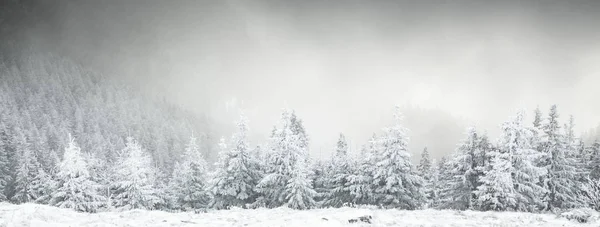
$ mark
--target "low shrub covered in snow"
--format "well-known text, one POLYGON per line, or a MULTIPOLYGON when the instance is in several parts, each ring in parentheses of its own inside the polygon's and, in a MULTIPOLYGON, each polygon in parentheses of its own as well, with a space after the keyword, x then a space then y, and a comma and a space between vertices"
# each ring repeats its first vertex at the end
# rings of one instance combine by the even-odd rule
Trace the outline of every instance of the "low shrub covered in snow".
POLYGON ((573 209, 566 212, 561 213, 560 216, 570 220, 576 221, 580 223, 587 223, 593 220, 597 220, 599 216, 597 212, 595 210, 588 208, 579 208, 577 209, 573 209))

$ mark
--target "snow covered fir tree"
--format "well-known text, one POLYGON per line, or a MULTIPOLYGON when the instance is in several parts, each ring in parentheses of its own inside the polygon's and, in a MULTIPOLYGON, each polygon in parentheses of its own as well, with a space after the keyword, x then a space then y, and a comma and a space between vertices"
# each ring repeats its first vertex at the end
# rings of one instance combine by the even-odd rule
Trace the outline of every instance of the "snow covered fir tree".
POLYGON ((127 209, 153 209, 159 201, 155 185, 156 173, 154 169, 150 158, 138 143, 138 142, 131 137, 128 137, 125 147, 121 152, 120 161, 116 166, 115 171, 115 180, 112 186, 112 200, 117 208, 123 207, 127 209))
POLYGON ((269 140, 269 149, 268 153, 269 159, 266 164, 264 176, 258 183, 256 187, 259 194, 259 197, 256 202, 258 206, 274 207, 287 206, 291 208, 302 209, 314 208, 315 204, 314 198, 316 194, 309 179, 312 170, 308 168, 308 139, 301 121, 296 116, 294 112, 284 108, 281 114, 281 117, 274 129, 269 140))
POLYGON ((98 192, 99 186, 97 183, 91 180, 86 161, 84 160, 80 149, 73 139, 69 137, 68 147, 66 147, 63 155, 63 159, 58 166, 58 171, 56 175, 56 188, 52 193, 49 204, 64 208, 71 208, 78 211, 95 212, 101 207, 101 203, 104 199, 98 192))
POLYGON ((388 208, 416 209, 420 208, 425 198, 423 191, 423 180, 420 176, 416 174, 407 148, 408 144, 407 129, 401 125, 402 117, 399 107, 395 107, 394 117, 395 123, 390 127, 384 128, 382 135, 377 140, 377 149, 375 153, 373 178, 375 202, 379 205, 388 208))
POLYGON ((433 164, 434 165, 436 164, 432 162, 429 152, 426 146, 421 153, 420 161, 417 167, 417 174, 423 178, 423 191, 425 194, 425 203, 426 207, 431 207, 434 203, 434 198, 436 197, 435 184, 438 182, 435 176, 433 164))
POLYGON ((502 125, 502 133, 499 139, 497 149, 490 153, 491 158, 490 168, 486 168, 480 180, 481 184, 475 193, 478 201, 478 206, 483 210, 501 210, 524 211, 534 211, 542 207, 542 196, 547 193, 539 181, 542 176, 546 175, 546 171, 542 166, 535 166, 544 155, 540 152, 535 150, 536 146, 533 134, 534 128, 525 124, 523 112, 518 112, 516 116, 502 125))
POLYGON ((352 196, 347 188, 349 183, 349 176, 354 170, 353 163, 349 155, 348 145, 344 135, 340 134, 335 150, 328 164, 328 168, 323 177, 325 182, 326 192, 322 206, 329 207, 340 207, 346 204, 352 203, 352 196))
POLYGON ((221 149, 215 172, 210 182, 210 191, 213 196, 211 207, 219 209, 226 209, 232 207, 246 207, 254 203, 259 195, 256 191, 256 187, 262 176, 257 153, 252 151, 247 137, 248 129, 248 120, 242 113, 238 122, 236 122, 237 130, 232 136, 229 144, 222 140, 221 149))
POLYGON ((174 200, 172 206, 174 208, 185 210, 205 208, 209 205, 210 199, 210 194, 208 191, 208 165, 199 149, 197 138, 193 135, 192 135, 189 142, 186 147, 181 162, 176 163, 171 178, 167 193, 171 195, 174 200))

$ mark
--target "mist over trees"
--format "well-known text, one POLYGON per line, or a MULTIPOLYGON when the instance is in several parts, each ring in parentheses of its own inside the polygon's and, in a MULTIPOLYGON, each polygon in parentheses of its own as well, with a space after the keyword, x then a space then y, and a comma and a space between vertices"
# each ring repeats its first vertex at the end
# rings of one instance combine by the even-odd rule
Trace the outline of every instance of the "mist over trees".
POLYGON ((546 115, 536 108, 532 122, 526 121, 526 112, 519 111, 500 126, 499 138, 489 138, 486 132, 469 127, 453 153, 439 160, 431 159, 428 147, 422 150, 418 164, 414 164, 409 147, 410 142, 399 107, 393 110, 393 122, 375 134, 357 151, 349 149, 345 134, 340 134, 330 158, 320 160, 310 156, 310 137, 300 116, 290 109, 283 109, 268 139, 255 145, 247 138, 252 124, 243 112, 235 124, 236 130, 229 139, 224 138, 218 143, 212 139, 207 118, 199 119, 166 102, 140 98, 135 91, 113 80, 100 80, 98 75, 64 58, 40 54, 12 63, 3 63, 0 67, 3 79, 0 83, 0 160, 0 200, 16 203, 41 203, 88 212, 131 209, 183 210, 276 207, 303 209, 365 205, 412 210, 425 208, 539 212, 553 211, 581 207, 599 208, 598 189, 600 142, 586 143, 574 133, 575 117, 570 117, 566 123, 561 122, 557 106, 551 106, 546 115), (218 148, 218 157, 208 158, 218 148))
POLYGON ((251 141, 252 121, 241 112, 233 133, 218 140, 213 123, 207 116, 193 114, 163 99, 150 96, 120 80, 91 69, 73 59, 50 53, 37 53, 27 48, 30 44, 18 40, 29 35, 18 28, 33 26, 45 11, 43 5, 29 5, 28 1, 2 2, 0 22, 0 83, 0 202, 45 204, 85 212, 137 209, 176 211, 192 211, 240 207, 245 209, 286 207, 301 210, 307 209, 367 205, 387 209, 415 210, 424 208, 493 211, 545 212, 584 207, 600 210, 600 142, 597 128, 579 136, 574 131, 575 119, 572 115, 565 121, 555 104, 545 111, 538 109, 532 112, 533 120, 528 122, 526 111, 518 111, 499 126, 500 136, 492 139, 483 128, 468 127, 462 136, 450 130, 437 132, 440 139, 460 137, 453 152, 439 151, 437 146, 424 147, 418 157, 412 157, 411 144, 423 138, 409 138, 409 130, 398 107, 386 114, 393 120, 366 140, 359 150, 352 149, 345 133, 340 133, 329 157, 320 160, 310 154, 312 139, 300 113, 288 108, 283 108, 269 136, 260 141, 251 141), (433 153, 448 155, 435 160, 433 153), (29 18, 22 21, 15 20, 21 17, 29 18))
POLYGON ((140 99, 124 86, 109 80, 99 80, 96 75, 65 59, 49 55, 35 55, 16 64, 2 64, 0 68, 6 79, 1 81, 0 142, 1 200, 17 203, 35 202, 89 212, 114 209, 147 209, 182 210, 275 207, 285 206, 295 209, 365 205, 374 205, 384 208, 417 209, 423 208, 521 211, 532 212, 549 211, 580 207, 598 207, 598 142, 587 145, 573 132, 574 120, 572 116, 566 124, 561 124, 557 106, 552 106, 545 117, 540 110, 535 110, 533 122, 525 122, 525 112, 520 112, 501 125, 501 135, 494 141, 485 134, 472 127, 466 130, 465 137, 458 145, 454 153, 438 161, 431 160, 428 149, 424 148, 418 165, 414 165, 408 149, 409 140, 398 108, 394 113, 394 122, 373 136, 360 151, 351 152, 344 134, 340 134, 330 159, 316 160, 309 156, 310 138, 300 117, 292 110, 284 109, 265 146, 252 146, 247 136, 250 128, 248 119, 242 114, 235 125, 237 129, 230 139, 222 139, 219 145, 206 135, 207 124, 164 102, 140 99), (220 151, 213 167, 206 157, 217 145, 220 151))

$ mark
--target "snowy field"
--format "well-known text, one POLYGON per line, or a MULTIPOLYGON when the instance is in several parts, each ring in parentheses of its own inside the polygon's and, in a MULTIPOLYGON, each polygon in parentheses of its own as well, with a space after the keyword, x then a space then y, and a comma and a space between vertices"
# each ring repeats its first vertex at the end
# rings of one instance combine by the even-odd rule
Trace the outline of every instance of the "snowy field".
POLYGON ((600 222, 596 221, 589 223, 581 224, 549 214, 538 214, 505 212, 447 211, 426 210, 418 211, 378 210, 349 208, 331 209, 318 209, 306 211, 300 211, 283 208, 275 209, 212 211, 200 214, 188 213, 171 213, 159 211, 151 211, 135 210, 123 212, 106 212, 93 214, 81 213, 44 205, 30 204, 14 205, 6 203, 0 203, 0 227, 39 227, 70 226, 74 227, 85 226, 141 226, 145 227, 160 226, 193 226, 212 227, 241 226, 270 227, 280 226, 291 227, 302 227, 369 226, 481 226, 598 226, 600 222), (348 223, 348 219, 356 218, 365 215, 372 215, 372 224, 362 223, 348 223))

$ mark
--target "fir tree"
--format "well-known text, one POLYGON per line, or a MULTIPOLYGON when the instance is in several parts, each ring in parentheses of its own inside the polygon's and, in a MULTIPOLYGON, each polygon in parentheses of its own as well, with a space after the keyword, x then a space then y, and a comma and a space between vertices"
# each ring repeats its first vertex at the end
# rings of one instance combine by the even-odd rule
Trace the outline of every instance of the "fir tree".
POLYGON ((57 206, 63 208, 70 208, 78 211, 91 212, 96 212, 104 199, 98 194, 97 190, 99 187, 97 183, 90 180, 90 176, 87 168, 87 164, 83 158, 80 149, 74 141, 71 138, 63 154, 63 158, 58 167, 56 189, 52 195, 50 202, 51 205, 57 206))
POLYGON ((408 142, 408 137, 405 135, 407 130, 401 124, 402 117, 399 111, 399 107, 396 107, 394 115, 395 120, 395 124, 391 127, 384 129, 384 133, 378 140, 378 148, 381 149, 377 156, 375 165, 376 169, 373 177, 374 179, 377 203, 389 208, 418 209, 424 200, 424 195, 422 189, 423 179, 414 173, 410 155, 407 150, 408 142))
POLYGON ((490 170, 486 171, 485 176, 481 179, 482 185, 479 186, 476 192, 479 201, 478 206, 483 210, 495 210, 499 211, 508 209, 516 204, 515 194, 513 187, 513 181, 511 177, 511 159, 510 154, 499 151, 492 152, 492 160, 490 170))
POLYGON ((449 194, 448 190, 451 188, 448 184, 453 181, 454 176, 450 172, 451 166, 449 163, 447 156, 443 156, 440 160, 435 166, 434 177, 436 183, 433 187, 434 195, 435 195, 431 202, 430 207, 435 208, 446 208, 451 207, 450 204, 452 204, 447 196, 445 196, 449 194))
POLYGON ((23 129, 17 126, 13 126, 10 130, 5 131, 3 134, 5 147, 5 151, 7 155, 8 164, 7 169, 8 175, 4 176, 5 181, 7 182, 5 187, 4 193, 6 198, 9 199, 15 195, 16 191, 16 177, 17 171, 19 167, 18 164, 20 163, 19 158, 19 153, 24 150, 24 138, 19 136, 23 135, 23 129))
POLYGON ((117 175, 113 187, 113 192, 115 207, 123 209, 153 209, 156 204, 160 201, 157 196, 157 192, 154 186, 156 174, 152 167, 152 162, 149 156, 144 152, 139 144, 132 137, 128 137, 126 145, 122 152, 123 160, 119 162, 116 168, 117 175))
POLYGON ((168 173, 158 170, 156 174, 156 179, 154 185, 158 199, 157 203, 154 206, 156 210, 173 210, 181 208, 180 204, 175 204, 176 200, 173 196, 172 192, 176 189, 170 187, 169 183, 173 178, 174 172, 168 173))
POLYGON ((288 181, 285 189, 286 199, 286 206, 293 209, 303 210, 313 208, 315 205, 314 197, 316 196, 316 192, 313 189, 310 181, 308 175, 310 174, 309 170, 306 166, 306 159, 299 159, 295 164, 294 168, 292 172, 290 180, 288 181))
POLYGON ((474 127, 467 128, 467 138, 461 142, 455 152, 448 161, 445 168, 446 172, 449 176, 442 179, 445 188, 439 192, 442 200, 440 202, 441 208, 461 209, 461 210, 473 208, 473 203, 476 198, 474 192, 479 185, 480 171, 481 171, 482 153, 480 147, 480 140, 474 127))
POLYGON ((226 209, 233 206, 242 207, 246 207, 246 204, 251 204, 255 202, 257 195, 255 188, 259 180, 261 175, 258 168, 258 161, 251 155, 247 137, 248 132, 247 119, 242 113, 239 121, 236 123, 237 131, 231 138, 231 144, 230 148, 221 153, 217 165, 216 173, 211 181, 211 191, 214 196, 211 206, 218 209, 226 209))
POLYGON ((340 207, 345 204, 352 202, 352 197, 347 189, 348 179, 352 169, 351 164, 353 164, 350 159, 348 153, 348 145, 344 135, 340 134, 333 157, 331 158, 330 163, 331 168, 328 174, 326 174, 327 179, 326 182, 329 192, 323 205, 327 207, 340 207))
POLYGON ((257 186, 257 191, 262 195, 256 202, 269 207, 278 207, 286 204, 291 207, 296 208, 303 208, 302 204, 308 208, 314 206, 314 199, 312 199, 316 194, 312 187, 312 183, 308 179, 311 174, 306 165, 308 150, 307 137, 304 132, 303 127, 300 120, 291 121, 292 113, 284 109, 279 122, 279 126, 273 132, 270 141, 269 161, 266 167, 266 173, 257 186), (308 199, 303 202, 297 201, 290 203, 295 199, 308 199), (291 193, 307 193, 304 195, 296 194, 290 197, 291 193), (304 180, 311 183, 303 184, 304 180), (305 179, 298 179, 303 177, 308 177, 305 179), (293 183, 293 187, 289 185, 293 183))
POLYGON ((207 164, 201 152, 197 143, 197 138, 192 135, 183 155, 182 162, 176 163, 171 182, 171 190, 173 190, 176 202, 182 210, 198 209, 207 207, 210 201, 210 195, 207 184, 208 172, 207 164))
MULTIPOLYGON (((11 199, 13 202, 20 203, 34 202, 43 197, 47 197, 50 190, 51 184, 47 175, 41 167, 33 153, 29 147, 29 144, 25 142, 25 145, 20 156, 15 183, 15 193, 11 199)), ((22 140, 25 140, 22 134, 22 140)))
POLYGON ((7 200, 6 195, 5 196, 7 186, 10 180, 9 177, 9 170, 8 153, 5 147, 4 141, 1 134, 3 131, 3 125, 1 121, 0 124, 0 202, 5 201, 7 200))
POLYGON ((173 170, 168 181, 167 188, 167 195, 166 200, 162 201, 165 203, 164 205, 170 209, 177 210, 186 210, 183 205, 185 203, 182 201, 184 197, 185 199, 185 194, 189 193, 187 189, 185 180, 189 175, 189 168, 185 168, 185 166, 180 161, 175 163, 173 170))
POLYGON ((421 153, 421 158, 417 167, 418 173, 424 178, 425 178, 431 175, 431 169, 432 165, 427 147, 425 147, 421 153))
POLYGON ((314 200, 318 207, 322 207, 322 204, 327 197, 328 196, 329 188, 327 188, 327 174, 330 173, 330 169, 328 165, 328 162, 320 160, 314 160, 311 166, 312 172, 311 179, 313 183, 312 186, 316 193, 314 200))
POLYGON ((480 177, 483 175, 486 170, 488 170, 491 164, 492 156, 492 154, 496 148, 489 140, 486 132, 484 132, 479 138, 479 144, 478 148, 480 153, 478 158, 479 162, 478 167, 478 173, 480 177))
POLYGON ((588 178, 585 182, 583 186, 583 194, 585 197, 586 205, 597 211, 600 211, 600 181, 588 178))
POLYGON ((574 117, 570 115, 568 123, 564 125, 565 133, 565 137, 566 147, 565 154, 567 158, 570 162, 574 171, 573 176, 575 180, 573 182, 573 186, 572 190, 577 200, 573 206, 582 206, 586 204, 585 200, 587 199, 583 194, 584 189, 584 185, 590 173, 589 168, 583 156, 580 155, 583 153, 583 142, 578 138, 576 136, 574 131, 575 123, 574 117))
POLYGON ((589 147, 587 153, 589 154, 590 158, 588 159, 589 164, 590 178, 593 180, 599 180, 600 178, 600 141, 596 139, 593 144, 589 147))
POLYGON ((534 112, 534 116, 533 127, 536 128, 541 129, 542 127, 542 114, 539 108, 540 107, 536 107, 535 111, 534 112))
POLYGON ((491 168, 486 170, 485 175, 481 180, 483 184, 478 189, 476 193, 479 198, 480 208, 484 210, 503 210, 526 211, 533 211, 542 205, 541 197, 545 191, 538 183, 539 177, 545 175, 545 169, 536 166, 537 160, 541 158, 542 154, 536 150, 533 141, 533 132, 531 128, 525 126, 523 122, 524 116, 524 112, 518 112, 517 116, 502 125, 502 134, 498 142, 498 150, 494 153, 491 168))
POLYGON ((547 120, 543 126, 544 134, 544 139, 543 150, 545 154, 543 163, 548 173, 544 179, 544 187, 547 192, 543 199, 546 210, 550 210, 577 207, 581 204, 578 197, 577 186, 577 171, 575 167, 574 162, 570 153, 568 142, 565 135, 561 130, 558 120, 559 116, 557 110, 556 105, 552 105, 547 120))
POLYGON ((309 150, 308 149, 309 139, 304 127, 301 119, 300 119, 296 116, 295 111, 292 111, 290 116, 289 117, 289 122, 290 120, 289 127, 293 134, 297 136, 298 143, 301 149, 309 150))
POLYGON ((591 170, 590 165, 591 155, 589 154, 590 150, 583 140, 581 140, 581 139, 577 141, 577 148, 576 155, 575 159, 577 160, 578 164, 581 169, 581 174, 582 172, 580 179, 581 182, 585 182, 586 178, 589 178, 591 174, 591 170))
POLYGON ((36 203, 43 204, 49 204, 52 197, 52 193, 56 190, 57 187, 56 182, 52 175, 47 173, 42 169, 40 168, 36 177, 32 188, 34 192, 37 196, 36 203))
POLYGON ((351 203, 359 205, 376 205, 376 200, 374 190, 373 178, 375 171, 375 164, 377 152, 377 138, 374 133, 368 144, 363 150, 359 159, 356 164, 358 168, 354 168, 348 177, 347 190, 353 198, 351 203))
POLYGON ((255 206, 263 205, 269 208, 280 207, 285 203, 285 187, 290 178, 292 166, 295 162, 294 158, 291 152, 292 149, 298 149, 298 147, 294 140, 292 132, 290 129, 290 112, 285 108, 277 125, 273 127, 269 141, 269 149, 266 154, 267 155, 267 159, 265 163, 265 175, 259 182, 256 189, 261 195, 261 196, 256 202, 255 206))
POLYGON ((431 162, 430 174, 430 178, 425 182, 424 189, 426 196, 427 201, 426 208, 435 208, 439 206, 438 197, 439 197, 440 173, 438 167, 439 165, 437 160, 433 159, 431 162))
POLYGON ((432 200, 434 196, 433 185, 434 182, 432 182, 433 178, 433 172, 432 165, 427 147, 425 147, 421 153, 421 158, 417 167, 418 174, 423 178, 423 182, 424 184, 423 186, 425 195, 427 202, 428 205, 430 205, 432 200))

